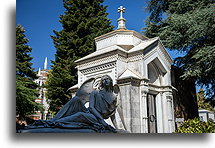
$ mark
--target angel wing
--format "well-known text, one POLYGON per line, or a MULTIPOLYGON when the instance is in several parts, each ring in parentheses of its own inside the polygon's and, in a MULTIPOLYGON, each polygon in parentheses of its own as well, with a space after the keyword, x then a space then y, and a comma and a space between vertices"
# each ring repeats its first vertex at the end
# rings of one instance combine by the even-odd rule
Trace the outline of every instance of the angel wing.
POLYGON ((93 89, 94 78, 91 78, 84 82, 81 86, 77 91, 76 96, 74 97, 63 106, 54 117, 53 119, 52 117, 52 120, 56 120, 67 116, 75 112, 76 112, 81 109, 81 107, 77 105, 80 101, 85 104, 85 103, 89 101, 89 97, 90 93, 94 90, 93 89))
POLYGON ((90 94, 94 89, 93 90, 93 85, 95 81, 95 78, 91 78, 87 80, 86 80, 77 91, 76 96, 78 96, 84 104, 87 102, 89 102, 89 98, 90 94))

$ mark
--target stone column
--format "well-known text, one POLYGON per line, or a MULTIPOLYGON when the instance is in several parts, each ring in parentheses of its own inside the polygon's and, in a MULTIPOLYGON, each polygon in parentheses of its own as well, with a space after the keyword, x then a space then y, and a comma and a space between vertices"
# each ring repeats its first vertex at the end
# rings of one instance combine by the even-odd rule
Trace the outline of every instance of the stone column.
POLYGON ((169 133, 168 117, 168 108, 167 103, 166 94, 162 92, 160 92, 162 101, 162 108, 163 112, 162 116, 163 120, 162 119, 163 125, 163 133, 169 133))
POLYGON ((147 109, 147 91, 142 91, 141 94, 141 99, 140 103, 141 101, 140 105, 141 113, 141 119, 142 117, 141 122, 141 133, 148 133, 148 124, 147 109))
POLYGON ((171 133, 175 131, 174 116, 173 100, 173 97, 171 93, 169 93, 166 95, 167 103, 167 107, 168 115, 168 119, 169 131, 167 132, 171 133))
POLYGON ((163 102, 162 98, 161 93, 158 93, 156 97, 156 107, 157 121, 157 132, 159 133, 163 133, 163 128, 164 130, 163 125, 163 103, 161 102, 163 102))

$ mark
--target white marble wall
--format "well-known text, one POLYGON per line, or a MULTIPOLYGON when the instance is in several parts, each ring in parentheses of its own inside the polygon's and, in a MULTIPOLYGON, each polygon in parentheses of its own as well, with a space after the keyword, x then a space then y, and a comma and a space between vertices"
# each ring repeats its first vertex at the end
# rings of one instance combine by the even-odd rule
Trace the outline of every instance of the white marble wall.
POLYGON ((132 129, 132 124, 131 126, 132 121, 131 118, 132 120, 131 111, 131 105, 130 92, 131 86, 129 83, 127 84, 118 85, 120 86, 120 93, 122 108, 122 110, 124 118, 126 129, 126 131, 127 129, 130 133, 132 129))
MULTIPOLYGON (((147 93, 156 95, 156 106, 157 128, 157 133, 170 133, 175 130, 174 123, 174 113, 171 89, 169 86, 171 86, 171 79, 170 74, 171 60, 165 52, 162 45, 159 42, 158 46, 150 46, 150 48, 147 47, 147 51, 141 49, 135 53, 125 53, 121 50, 110 55, 107 61, 103 61, 102 59, 94 58, 99 62, 94 62, 90 61, 94 64, 92 65, 85 63, 78 68, 78 83, 79 87, 86 80, 93 77, 98 78, 103 75, 107 74, 112 77, 114 84, 118 84, 120 87, 120 96, 123 115, 127 130, 133 133, 148 133, 147 101, 147 93), (127 71, 132 72, 133 76, 121 77, 119 77, 127 71)), ((136 37, 132 31, 128 33, 118 31, 120 32, 113 32, 104 36, 97 38, 96 41, 97 51, 113 45, 133 45, 135 46, 140 43, 143 39, 136 37)), ((117 123, 122 127, 121 117, 117 116, 117 123)))

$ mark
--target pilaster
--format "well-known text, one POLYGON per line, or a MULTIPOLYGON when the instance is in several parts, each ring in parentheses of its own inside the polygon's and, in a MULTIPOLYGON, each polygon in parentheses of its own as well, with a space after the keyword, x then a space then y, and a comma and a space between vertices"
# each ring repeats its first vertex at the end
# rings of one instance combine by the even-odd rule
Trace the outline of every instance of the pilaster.
POLYGON ((141 102, 140 104, 141 108, 140 106, 141 110, 141 118, 142 116, 141 121, 141 133, 148 133, 148 124, 147 109, 147 91, 143 90, 142 92, 141 90, 141 102))
POLYGON ((166 97, 167 103, 168 120, 169 130, 168 132, 171 133, 175 131, 174 113, 173 100, 173 98, 172 93, 168 92, 170 93, 167 93, 166 97))

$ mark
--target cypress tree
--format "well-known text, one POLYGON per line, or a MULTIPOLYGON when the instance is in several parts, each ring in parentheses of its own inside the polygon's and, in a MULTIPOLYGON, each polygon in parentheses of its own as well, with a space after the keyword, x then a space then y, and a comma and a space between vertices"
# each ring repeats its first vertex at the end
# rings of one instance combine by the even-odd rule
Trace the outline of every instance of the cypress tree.
POLYGON ((67 92, 68 88, 76 84, 77 84, 77 72, 75 68, 76 65, 74 61, 95 51, 96 47, 95 46, 94 38, 101 35, 106 33, 112 31, 113 27, 109 24, 111 23, 109 19, 107 19, 106 6, 101 5, 104 0, 64 0, 64 4, 65 10, 64 15, 60 15, 60 22, 63 28, 61 31, 55 31, 54 29, 55 36, 51 36, 53 40, 56 49, 55 60, 56 61, 52 61, 53 65, 51 70, 49 73, 47 83, 47 97, 50 102, 50 111, 57 112, 72 96, 67 92))
POLYGON ((33 81, 36 77, 37 78, 31 63, 32 58, 30 55, 32 49, 31 47, 27 45, 28 41, 25 36, 24 33, 24 28, 20 25, 19 24, 16 28, 16 115, 20 118, 18 119, 25 120, 27 116, 28 115, 33 114, 35 110, 42 110, 42 106, 34 101, 36 99, 38 95, 38 91, 36 90, 37 86, 35 82, 33 81))

